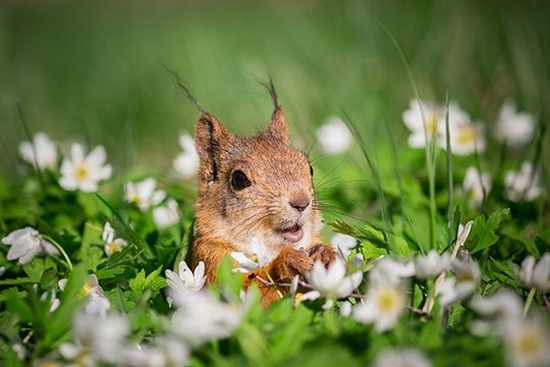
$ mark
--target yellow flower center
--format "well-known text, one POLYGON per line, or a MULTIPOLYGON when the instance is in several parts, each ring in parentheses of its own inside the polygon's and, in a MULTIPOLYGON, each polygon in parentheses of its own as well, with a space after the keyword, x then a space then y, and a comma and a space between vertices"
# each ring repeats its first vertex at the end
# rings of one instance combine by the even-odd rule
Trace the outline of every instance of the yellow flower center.
POLYGON ((540 339, 540 335, 537 335, 536 331, 529 328, 526 330, 522 330, 518 336, 516 344, 517 351, 520 355, 527 356, 533 356, 541 352, 543 345, 540 339))
POLYGON ((77 296, 78 299, 80 299, 87 296, 91 291, 93 287, 90 284, 86 283, 80 291, 77 296))
POLYGON ((86 180, 89 176, 89 171, 86 165, 84 164, 80 164, 76 167, 75 174, 77 180, 81 181, 86 180))
POLYGON ((106 253, 109 254, 113 254, 113 253, 121 251, 122 247, 121 245, 116 243, 116 241, 115 241, 108 243, 106 246, 106 253))
POLYGON ((474 282, 475 278, 473 272, 468 269, 461 269, 463 270, 457 272, 456 277, 457 283, 463 283, 470 282, 474 282))
POLYGON ((42 361, 44 362, 39 362, 38 366, 41 367, 59 367, 62 365, 54 361, 42 361))
POLYGON ((392 288, 385 288, 379 291, 377 301, 379 309, 384 313, 390 313, 396 310, 400 303, 402 297, 396 289, 392 288))
POLYGON ((461 127, 460 126, 457 137, 457 142, 461 144, 466 144, 475 141, 475 140, 477 136, 477 132, 474 126, 470 125, 466 125, 461 127))
POLYGON ((429 116, 430 117, 426 120, 425 127, 428 136, 431 137, 437 135, 438 129, 438 117, 435 113, 429 116))

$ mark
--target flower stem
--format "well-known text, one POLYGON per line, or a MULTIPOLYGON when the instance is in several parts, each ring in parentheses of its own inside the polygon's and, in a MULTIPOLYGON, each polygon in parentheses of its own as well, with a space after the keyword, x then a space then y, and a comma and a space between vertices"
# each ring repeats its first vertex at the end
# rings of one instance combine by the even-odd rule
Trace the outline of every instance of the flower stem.
POLYGON ((63 256, 66 262, 66 265, 71 272, 73 270, 73 266, 67 254, 59 243, 49 236, 41 234, 40 236, 54 245, 60 252, 63 256))
POLYGON ((325 326, 327 331, 329 335, 335 335, 336 331, 334 325, 334 305, 330 305, 332 306, 325 310, 324 309, 325 322, 325 326))
POLYGON ((524 317, 527 315, 528 311, 529 310, 533 300, 536 293, 536 289, 537 288, 533 287, 531 288, 525 303, 522 316, 524 317))
POLYGON ((267 276, 269 281, 276 286, 276 291, 280 299, 284 298, 283 297, 283 295, 279 288, 277 284, 273 279, 269 272, 268 272, 266 268, 265 271, 264 271, 267 276))

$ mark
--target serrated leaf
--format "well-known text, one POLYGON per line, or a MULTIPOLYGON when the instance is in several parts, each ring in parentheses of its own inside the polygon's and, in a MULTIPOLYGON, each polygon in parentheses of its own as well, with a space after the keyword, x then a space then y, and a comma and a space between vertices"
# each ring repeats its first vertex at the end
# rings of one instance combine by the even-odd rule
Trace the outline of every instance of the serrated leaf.
POLYGON ((166 286, 166 280, 159 276, 162 270, 162 266, 161 266, 152 272, 147 276, 145 276, 145 272, 143 269, 138 273, 134 279, 130 280, 129 284, 131 289, 138 294, 142 293, 146 290, 158 291, 166 286))
POLYGON ((96 271, 95 274, 97 276, 98 280, 102 280, 112 278, 114 278, 122 274, 127 270, 127 266, 123 265, 119 265, 113 267, 103 268, 96 271))
POLYGON ((509 208, 506 208, 499 211, 492 213, 486 221, 483 214, 475 218, 471 231, 465 244, 465 247, 472 253, 474 253, 483 250, 495 244, 500 237, 495 232, 499 227, 502 221, 509 216, 510 212, 509 208))

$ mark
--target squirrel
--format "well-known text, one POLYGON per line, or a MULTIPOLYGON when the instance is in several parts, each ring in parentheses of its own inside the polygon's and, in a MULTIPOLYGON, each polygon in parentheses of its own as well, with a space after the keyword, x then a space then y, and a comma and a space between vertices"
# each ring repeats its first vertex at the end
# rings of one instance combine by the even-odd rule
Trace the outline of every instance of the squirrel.
POLYGON ((196 266, 200 261, 204 261, 207 283, 216 282, 218 264, 233 252, 240 252, 248 256, 252 255, 251 244, 255 238, 265 246, 269 260, 262 268, 243 274, 245 288, 254 283, 258 284, 262 295, 262 304, 266 307, 288 291, 288 285, 296 275, 302 277, 312 268, 315 261, 322 261, 327 268, 339 255, 330 246, 322 243, 319 232, 322 226, 322 219, 313 185, 313 170, 306 155, 293 147, 290 141, 287 120, 283 109, 279 104, 273 83, 267 86, 275 108, 269 126, 253 137, 238 137, 225 128, 215 116, 201 109, 201 113, 195 128, 195 146, 200 162, 198 177, 198 195, 195 208, 196 227, 191 249, 192 266, 196 266))

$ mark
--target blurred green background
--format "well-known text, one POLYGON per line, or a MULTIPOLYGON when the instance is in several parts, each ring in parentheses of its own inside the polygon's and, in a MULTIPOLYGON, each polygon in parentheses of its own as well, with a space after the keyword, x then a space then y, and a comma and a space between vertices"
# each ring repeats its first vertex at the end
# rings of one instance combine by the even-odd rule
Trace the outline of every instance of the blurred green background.
MULTIPOLYGON (((390 124, 393 136, 399 147, 406 145, 407 132, 402 124, 401 115, 414 95, 405 66, 387 30, 395 37, 408 63, 423 98, 444 102, 447 93, 477 120, 486 122, 488 135, 503 101, 509 97, 545 125, 550 104, 550 17, 550 1, 341 1, 305 0, 301 1, 172 1, 144 2, 1 1, 0 6, 0 164, 2 174, 8 176, 16 171, 18 142, 28 139, 23 119, 31 132, 44 131, 60 143, 78 140, 93 145, 104 144, 117 173, 139 166, 166 173, 179 149, 177 135, 184 130, 191 132, 198 113, 177 88, 163 64, 175 70, 205 108, 220 118, 230 129, 243 134, 253 133, 269 120, 272 108, 268 94, 258 81, 274 80, 280 99, 287 112, 294 141, 308 152, 315 143, 314 131, 331 115, 346 115, 361 131, 368 149, 380 151, 379 162, 390 160, 383 153, 387 141, 386 122, 390 124)), ((329 156, 326 160, 313 146, 312 154, 316 164, 327 172, 337 165, 329 156)), ((406 162, 411 150, 399 149, 406 162)), ((351 156, 361 159, 357 149, 351 156)))

